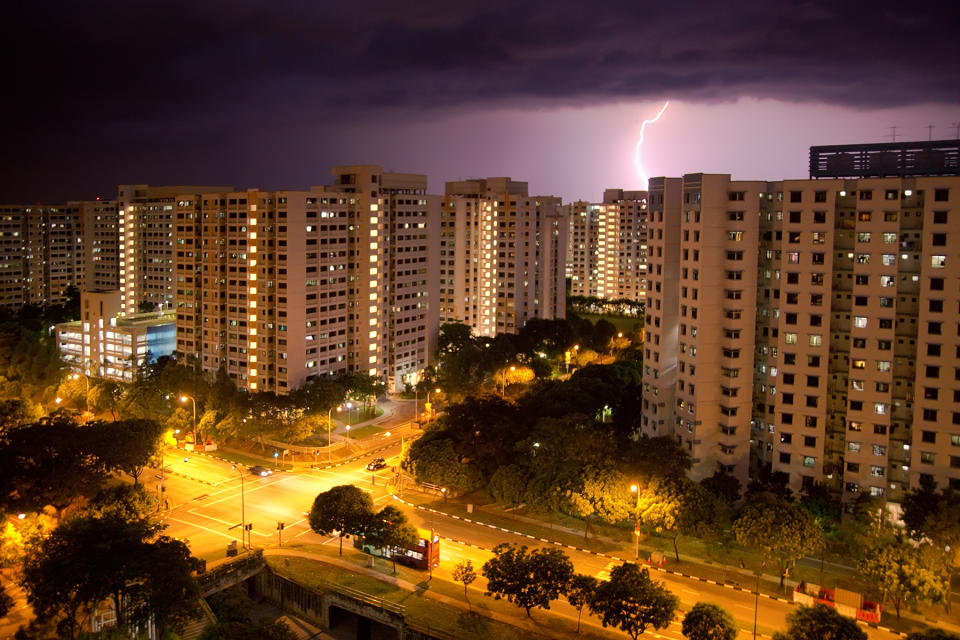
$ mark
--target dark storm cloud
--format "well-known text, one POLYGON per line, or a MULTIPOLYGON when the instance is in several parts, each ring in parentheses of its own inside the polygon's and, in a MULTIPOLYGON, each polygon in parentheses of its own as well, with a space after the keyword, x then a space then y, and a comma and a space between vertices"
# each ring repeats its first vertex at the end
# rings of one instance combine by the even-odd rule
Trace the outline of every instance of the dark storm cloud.
POLYGON ((539 2, 320 2, 277 0, 269 2, 172 0, 153 2, 104 0, 100 2, 6 3, 1 52, 4 60, 3 137, 9 149, 1 169, 45 165, 45 157, 99 144, 106 153, 123 154, 125 148, 149 145, 160 155, 175 156, 185 139, 215 145, 240 131, 335 118, 343 120, 387 108, 396 113, 448 108, 475 109, 508 105, 564 106, 627 99, 727 100, 748 96, 869 107, 893 106, 925 102, 960 103, 960 2, 797 2, 752 0, 748 2, 586 2, 582 0, 539 2))

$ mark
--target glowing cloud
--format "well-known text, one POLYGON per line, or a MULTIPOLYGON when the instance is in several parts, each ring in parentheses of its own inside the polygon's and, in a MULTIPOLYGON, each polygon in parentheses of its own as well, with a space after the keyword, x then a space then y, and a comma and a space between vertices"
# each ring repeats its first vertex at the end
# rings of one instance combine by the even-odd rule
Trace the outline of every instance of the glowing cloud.
POLYGON ((646 125, 656 123, 666 110, 669 105, 669 100, 667 100, 654 118, 644 120, 640 129, 640 135, 635 147, 634 158, 634 163, 638 174, 641 180, 641 188, 646 189, 649 177, 646 173, 642 165, 641 156, 641 149, 644 139, 646 125))

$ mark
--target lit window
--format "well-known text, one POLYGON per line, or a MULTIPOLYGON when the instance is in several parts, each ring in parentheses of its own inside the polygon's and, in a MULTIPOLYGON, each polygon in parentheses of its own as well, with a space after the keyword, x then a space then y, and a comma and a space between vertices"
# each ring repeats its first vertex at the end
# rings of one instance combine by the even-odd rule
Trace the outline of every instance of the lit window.
POLYGON ((936 269, 940 269, 945 268, 946 260, 946 255, 932 255, 931 258, 931 267, 936 269))
POLYGON ((868 323, 868 318, 864 316, 855 316, 854 321, 854 326, 858 328, 866 328, 868 323))

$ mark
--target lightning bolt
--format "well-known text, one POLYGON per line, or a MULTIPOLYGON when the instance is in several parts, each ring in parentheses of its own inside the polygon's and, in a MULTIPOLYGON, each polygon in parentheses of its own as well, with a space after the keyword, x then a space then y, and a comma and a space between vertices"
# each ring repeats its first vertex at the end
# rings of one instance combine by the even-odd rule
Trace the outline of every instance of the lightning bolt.
POLYGON ((644 120, 641 126, 640 135, 635 147, 634 158, 634 164, 642 182, 642 188, 646 188, 649 177, 644 170, 641 161, 641 149, 644 139, 646 125, 656 123, 666 110, 669 105, 669 100, 667 100, 654 118, 644 120))

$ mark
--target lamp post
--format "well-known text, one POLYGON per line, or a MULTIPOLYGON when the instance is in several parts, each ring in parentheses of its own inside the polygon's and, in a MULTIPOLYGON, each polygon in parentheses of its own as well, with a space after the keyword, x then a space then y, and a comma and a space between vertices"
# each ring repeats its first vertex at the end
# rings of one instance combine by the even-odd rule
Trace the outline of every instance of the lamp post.
POLYGON ((345 405, 345 408, 347 412, 346 421, 346 425, 347 437, 349 440, 349 432, 351 427, 350 422, 351 415, 353 407, 353 403, 348 401, 345 405))
POLYGON ((756 640, 757 634, 758 600, 759 602, 759 582, 762 575, 762 570, 765 566, 765 560, 762 560, 760 566, 761 570, 756 571, 755 599, 755 609, 753 633, 753 639, 756 640))
MULTIPOLYGON (((504 370, 501 375, 501 397, 504 398, 505 396, 505 389, 507 374, 507 370, 504 370)), ((511 365, 508 372, 514 372, 516 369, 516 365, 511 365)))
MULTIPOLYGON (((332 432, 332 416, 333 406, 328 411, 328 464, 331 464, 332 432)), ((337 406, 336 409, 338 413, 342 413, 342 406, 337 406)))
POLYGON ((564 354, 565 356, 565 364, 566 368, 565 372, 569 374, 569 367, 571 356, 576 354, 579 349, 579 345, 575 345, 570 349, 566 350, 564 354))
POLYGON ((427 395, 425 404, 425 408, 429 413, 430 419, 432 419, 434 413, 432 409, 432 406, 430 402, 430 392, 437 393, 441 393, 441 388, 435 388, 427 391, 427 395))
POLYGON ((634 533, 635 539, 635 559, 639 561, 639 539, 640 535, 639 526, 640 491, 639 485, 635 484, 630 486, 631 492, 636 493, 635 520, 635 529, 634 533))
POLYGON ((85 382, 85 386, 84 405, 85 410, 89 409, 88 408, 88 398, 90 389, 89 384, 89 377, 78 373, 71 374, 71 379, 76 380, 83 378, 85 382))
POLYGON ((238 469, 236 465, 231 465, 231 468, 237 471, 241 481, 241 534, 242 538, 241 541, 242 545, 245 549, 247 548, 245 534, 246 529, 245 520, 245 485, 244 476, 242 470, 238 469))
POLYGON ((198 443, 197 434, 196 411, 196 406, 195 399, 191 396, 184 394, 182 394, 180 398, 180 402, 185 404, 188 399, 191 401, 192 407, 192 413, 193 417, 192 421, 194 438, 194 443, 195 450, 196 452, 198 443))

